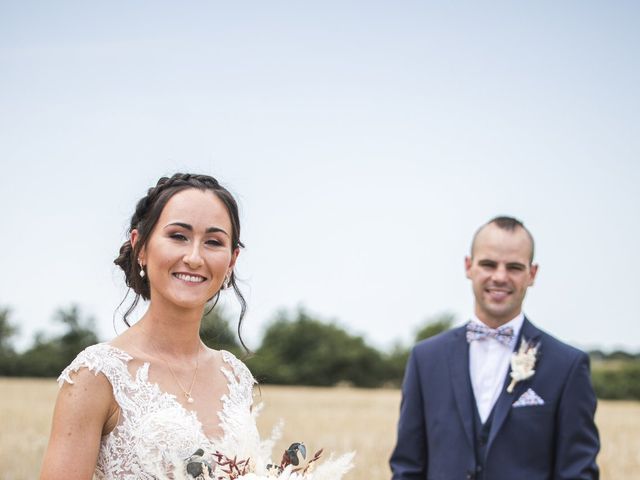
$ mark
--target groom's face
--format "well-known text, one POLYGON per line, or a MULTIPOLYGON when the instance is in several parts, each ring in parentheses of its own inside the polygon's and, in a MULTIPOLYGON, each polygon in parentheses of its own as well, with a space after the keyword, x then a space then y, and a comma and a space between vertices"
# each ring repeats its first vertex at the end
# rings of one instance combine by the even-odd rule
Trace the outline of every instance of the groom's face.
POLYGON ((473 246, 472 256, 465 258, 466 275, 471 280, 475 299, 475 312, 479 319, 489 326, 495 328, 513 319, 520 313, 527 288, 533 284, 537 270, 537 265, 531 263, 531 240, 523 228, 517 228, 513 231, 504 230, 493 224, 489 224, 478 233, 473 246))

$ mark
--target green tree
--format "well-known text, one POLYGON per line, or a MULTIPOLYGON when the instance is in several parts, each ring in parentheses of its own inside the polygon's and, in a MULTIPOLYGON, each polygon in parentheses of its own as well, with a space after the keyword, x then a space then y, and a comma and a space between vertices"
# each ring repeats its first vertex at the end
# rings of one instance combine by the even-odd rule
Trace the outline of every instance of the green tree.
POLYGON ((72 305, 66 309, 58 309, 54 317, 57 322, 61 323, 66 327, 66 331, 57 340, 60 346, 62 356, 65 360, 65 366, 73 360, 77 354, 87 347, 98 342, 98 338, 95 332, 95 319, 91 317, 82 318, 81 311, 77 305, 72 305))
POLYGON ((15 374, 17 356, 10 339, 17 333, 18 329, 10 323, 11 310, 7 307, 0 307, 0 375, 8 376, 15 374))
MULTIPOLYGON (((386 367, 385 372, 385 383, 392 386, 400 386, 404 377, 404 373, 410 352, 410 349, 398 343, 393 348, 384 358, 386 367)), ((424 324, 415 332, 414 342, 416 343, 441 333, 451 328, 455 320, 455 316, 452 313, 444 312, 428 318, 424 324)))
POLYGON ((344 382, 355 386, 366 387, 378 386, 385 380, 381 374, 385 369, 384 360, 378 351, 366 345, 362 337, 350 335, 334 323, 325 323, 313 317, 302 309, 298 309, 292 316, 284 311, 279 312, 268 327, 261 344, 254 357, 247 361, 258 380, 266 383, 329 386, 344 382))
POLYGON ((53 337, 47 337, 41 331, 35 335, 33 346, 23 353, 19 358, 18 364, 19 368, 19 374, 23 376, 49 377, 56 376, 74 359, 77 354, 85 348, 98 342, 98 338, 94 331, 94 319, 90 317, 83 318, 79 307, 73 304, 66 309, 59 309, 54 315, 54 321, 62 324, 65 328, 61 335, 53 337))
POLYGON ((220 308, 216 308, 204 313, 200 329, 200 336, 203 342, 211 348, 227 350, 238 356, 242 354, 242 349, 239 343, 237 335, 232 329, 224 311, 220 308))
POLYGON ((406 365, 409 357, 410 349, 400 343, 396 343, 388 354, 387 353, 384 357, 386 367, 385 374, 385 384, 389 386, 396 387, 401 386, 404 375, 406 365))
POLYGON ((603 399, 617 399, 640 400, 640 361, 634 359, 628 360, 621 360, 617 359, 602 362, 594 363, 592 370, 592 381, 597 397, 603 399))
POLYGON ((612 361, 630 361, 634 359, 634 355, 628 352, 620 350, 616 350, 606 355, 606 359, 612 361))
POLYGON ((14 351, 13 347, 11 343, 11 338, 16 334, 18 330, 15 326, 10 323, 11 310, 7 307, 0 307, 0 353, 10 352, 14 351))
POLYGON ((449 312, 444 312, 428 318, 424 326, 423 326, 416 332, 415 339, 416 343, 420 341, 436 335, 445 331, 451 328, 455 320, 455 315, 449 312))

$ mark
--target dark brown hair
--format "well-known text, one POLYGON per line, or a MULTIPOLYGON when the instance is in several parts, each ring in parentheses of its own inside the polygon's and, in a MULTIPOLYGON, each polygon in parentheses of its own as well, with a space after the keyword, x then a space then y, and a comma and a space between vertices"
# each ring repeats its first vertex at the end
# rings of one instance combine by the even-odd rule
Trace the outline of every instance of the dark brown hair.
POLYGON ((524 226, 523 222, 513 217, 507 216, 497 216, 481 226, 475 233, 472 240, 471 249, 471 254, 472 258, 476 239, 481 230, 482 230, 487 226, 492 224, 501 229, 512 232, 519 228, 523 229, 529 238, 531 245, 530 263, 533 263, 534 253, 534 240, 532 235, 528 229, 524 226))
MULTIPOLYGON (((139 200, 129 226, 127 234, 128 238, 121 247, 118 256, 114 261, 124 272, 126 285, 134 292, 135 297, 123 316, 124 323, 129 326, 128 317, 136 307, 141 297, 145 300, 150 300, 150 288, 147 276, 141 277, 139 273, 140 269, 137 261, 140 251, 146 244, 163 210, 169 199, 179 192, 189 189, 195 189, 212 192, 222 201, 226 208, 232 224, 231 241, 231 250, 245 246, 240 240, 240 230, 239 211, 237 203, 229 191, 218 183, 216 179, 207 175, 177 173, 172 176, 160 178, 155 186, 148 189, 147 195, 139 200), (138 233, 138 239, 134 248, 130 242, 131 232, 135 229, 138 233)), ((235 273, 233 270, 229 280, 229 287, 233 289, 241 307, 240 317, 237 329, 241 344, 245 346, 240 335, 240 329, 246 310, 246 302, 237 285, 235 273)), ((220 291, 214 298, 217 303, 220 291)))

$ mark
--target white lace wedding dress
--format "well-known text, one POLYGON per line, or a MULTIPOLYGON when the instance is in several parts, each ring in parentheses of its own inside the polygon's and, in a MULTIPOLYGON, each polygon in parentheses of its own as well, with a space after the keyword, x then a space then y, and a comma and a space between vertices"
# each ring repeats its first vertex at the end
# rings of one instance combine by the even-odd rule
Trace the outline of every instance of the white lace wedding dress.
POLYGON ((181 464, 199 448, 209 451, 227 452, 240 458, 259 458, 265 453, 260 451, 260 440, 254 416, 251 412, 254 379, 246 366, 231 353, 222 350, 224 365, 221 369, 228 381, 228 393, 222 397, 223 408, 218 414, 223 435, 216 439, 207 438, 195 413, 187 410, 178 402, 175 396, 161 391, 157 384, 149 382, 149 363, 143 363, 132 376, 126 364, 133 358, 123 351, 104 342, 87 348, 63 371, 58 380, 61 386, 64 382, 74 383, 69 376, 83 367, 97 374, 104 374, 112 386, 114 396, 121 410, 118 424, 114 430, 102 438, 94 480, 155 480, 159 478, 178 478, 177 469, 181 468, 181 464))

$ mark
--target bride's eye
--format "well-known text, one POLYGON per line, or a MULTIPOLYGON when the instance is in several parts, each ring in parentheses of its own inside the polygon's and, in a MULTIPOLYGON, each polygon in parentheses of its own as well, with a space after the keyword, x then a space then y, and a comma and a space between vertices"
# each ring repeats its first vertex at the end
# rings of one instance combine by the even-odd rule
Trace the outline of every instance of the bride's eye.
POLYGON ((181 241, 183 241, 187 239, 183 234, 179 233, 172 233, 171 235, 170 233, 170 238, 181 241))

